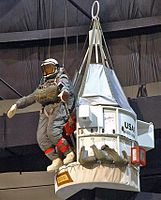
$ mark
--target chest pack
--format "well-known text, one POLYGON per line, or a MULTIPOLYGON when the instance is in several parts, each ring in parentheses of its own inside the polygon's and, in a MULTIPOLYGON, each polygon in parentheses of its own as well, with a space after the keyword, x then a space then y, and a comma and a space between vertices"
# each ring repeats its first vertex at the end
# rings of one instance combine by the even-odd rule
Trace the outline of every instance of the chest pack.
POLYGON ((59 89, 56 82, 54 81, 56 80, 51 80, 47 81, 41 85, 40 86, 40 87, 35 90, 34 94, 36 101, 43 105, 43 106, 47 105, 51 103, 51 104, 55 103, 59 101, 58 94, 60 93, 59 90, 59 89))

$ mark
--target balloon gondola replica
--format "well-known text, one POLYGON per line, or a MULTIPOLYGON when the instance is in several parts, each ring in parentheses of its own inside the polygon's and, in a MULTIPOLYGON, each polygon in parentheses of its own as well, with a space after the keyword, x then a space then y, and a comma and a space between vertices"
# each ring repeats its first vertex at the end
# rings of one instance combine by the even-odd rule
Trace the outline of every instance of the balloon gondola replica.
POLYGON ((140 170, 140 166, 146 165, 146 152, 154 147, 154 128, 153 124, 137 120, 137 116, 130 106, 109 61, 109 53, 100 24, 98 15, 99 11, 99 2, 95 1, 92 7, 92 24, 91 29, 89 32, 89 45, 79 72, 78 77, 83 74, 80 86, 78 92, 77 123, 76 135, 77 161, 61 167, 55 174, 55 191, 58 196, 64 199, 68 198, 83 189, 104 188, 117 190, 140 191, 140 182, 139 178, 140 170), (97 7, 97 11, 96 15, 93 14, 95 5, 97 7), (82 70, 84 66, 84 71, 82 70))

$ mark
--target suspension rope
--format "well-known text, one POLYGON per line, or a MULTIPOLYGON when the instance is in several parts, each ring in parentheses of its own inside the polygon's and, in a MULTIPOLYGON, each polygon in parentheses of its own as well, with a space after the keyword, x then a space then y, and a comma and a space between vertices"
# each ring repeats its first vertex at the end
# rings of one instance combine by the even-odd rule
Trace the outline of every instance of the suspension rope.
MULTIPOLYGON (((77 31, 76 38, 76 58, 78 58, 79 48, 79 33, 78 35, 79 31, 77 31)), ((77 10, 76 23, 78 27, 79 30, 79 26, 78 13, 78 8, 77 10)))
POLYGON ((65 0, 64 3, 64 33, 63 48, 62 63, 64 66, 65 64, 67 53, 67 48, 68 44, 67 29, 68 17, 67 13, 68 15, 67 10, 67 0, 65 0))
POLYGON ((51 53, 51 35, 52 37, 51 33, 52 29, 51 30, 52 26, 52 1, 53 0, 49 1, 49 8, 50 6, 49 11, 49 37, 48 50, 48 56, 50 59, 51 53))
MULTIPOLYGON (((79 69, 79 71, 76 71, 75 75, 74 76, 73 82, 74 88, 78 88, 77 86, 80 80, 80 77, 81 73, 83 70, 85 66, 85 64, 84 66, 88 53, 87 55, 88 51, 88 48, 87 51, 86 48, 86 46, 88 42, 89 36, 88 34, 87 34, 84 42, 80 57, 82 58, 83 57, 83 59, 79 61, 76 61, 80 63, 78 63, 79 69), (85 49, 86 51, 86 53, 85 54, 85 49), (84 55, 84 57, 82 56, 84 55)), ((92 26, 93 21, 91 21, 89 30, 92 26)))

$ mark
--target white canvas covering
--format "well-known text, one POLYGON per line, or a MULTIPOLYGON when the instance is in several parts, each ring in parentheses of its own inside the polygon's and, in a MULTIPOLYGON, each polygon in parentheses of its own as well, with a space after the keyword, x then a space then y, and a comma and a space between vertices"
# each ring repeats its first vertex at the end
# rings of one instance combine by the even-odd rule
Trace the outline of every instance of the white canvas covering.
POLYGON ((82 90, 81 103, 85 103, 87 102, 93 105, 107 105, 118 106, 125 109, 129 110, 133 112, 133 111, 129 104, 125 95, 117 78, 115 74, 114 70, 111 69, 101 64, 90 64, 88 68, 87 76, 86 76, 85 80, 84 87, 82 87, 82 90))
POLYGON ((72 163, 67 166, 62 166, 57 174, 55 174, 55 189, 56 195, 62 198, 62 199, 66 199, 83 189, 103 188, 134 191, 138 191, 140 190, 138 182, 139 181, 138 176, 138 171, 134 168, 129 165, 125 168, 126 167, 121 167, 119 168, 112 165, 110 166, 97 164, 88 168, 86 168, 81 165, 77 163, 72 163), (65 181, 68 180, 67 176, 63 176, 59 178, 61 185, 58 185, 58 181, 57 176, 62 174, 62 173, 66 172, 70 178, 70 182, 66 181, 68 182, 65 181))

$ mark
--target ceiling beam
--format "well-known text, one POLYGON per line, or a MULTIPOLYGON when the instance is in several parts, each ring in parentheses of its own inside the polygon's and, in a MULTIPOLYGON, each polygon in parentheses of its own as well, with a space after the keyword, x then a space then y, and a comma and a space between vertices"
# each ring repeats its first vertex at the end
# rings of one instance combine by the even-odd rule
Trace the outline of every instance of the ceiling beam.
MULTIPOLYGON (((67 37, 71 37, 78 36, 87 35, 89 29, 89 25, 83 25, 81 26, 65 27, 61 28, 49 29, 40 30, 28 31, 20 32, 4 33, 0 33, 0 44, 15 42, 36 41, 42 40, 46 40, 50 38, 55 39, 59 38, 63 38, 65 33, 67 37)), ((154 17, 149 17, 136 19, 128 20, 113 22, 106 23, 102 23, 102 28, 104 33, 112 33, 110 34, 117 33, 121 33, 124 31, 129 31, 138 33, 139 30, 145 31, 145 29, 151 29, 154 33, 157 29, 158 31, 157 27, 161 28, 161 16, 152 16, 154 17)))

